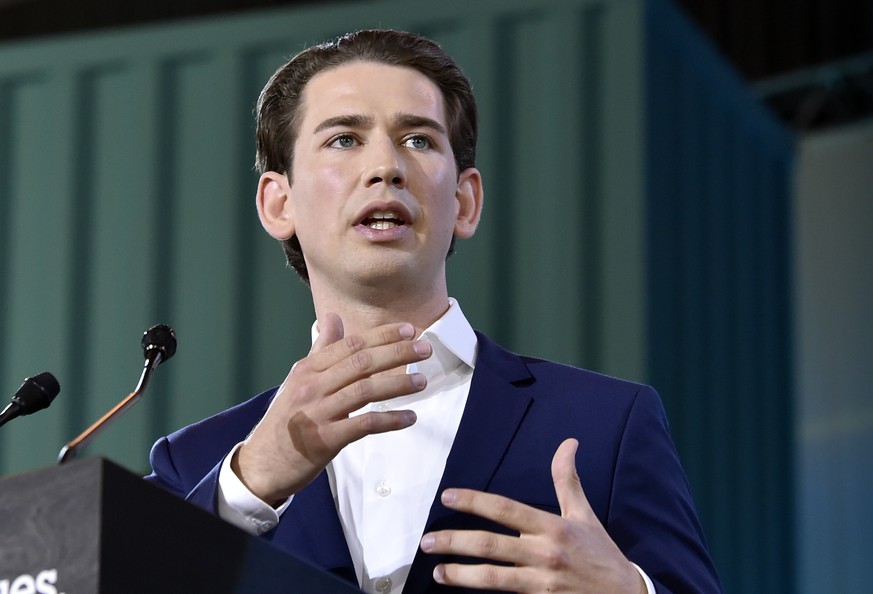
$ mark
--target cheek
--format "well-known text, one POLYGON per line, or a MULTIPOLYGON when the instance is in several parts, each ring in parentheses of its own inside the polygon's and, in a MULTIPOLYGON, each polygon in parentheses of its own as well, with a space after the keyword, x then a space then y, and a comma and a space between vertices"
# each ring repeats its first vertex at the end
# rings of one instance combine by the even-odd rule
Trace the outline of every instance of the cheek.
POLYGON ((421 165, 418 172, 427 182, 429 193, 454 196, 457 186, 457 176, 455 170, 454 162, 448 163, 441 160, 421 165))
POLYGON ((322 163, 307 167, 302 167, 295 173, 299 182, 295 183, 296 206, 305 212, 324 213, 325 208, 342 204, 343 197, 347 195, 350 187, 354 185, 354 181, 349 174, 348 169, 338 164, 322 163))
POLYGON ((457 179, 453 169, 450 171, 444 171, 435 182, 433 190, 443 200, 447 200, 446 207, 442 211, 447 221, 453 222, 457 216, 459 206, 455 196, 458 188, 457 179))

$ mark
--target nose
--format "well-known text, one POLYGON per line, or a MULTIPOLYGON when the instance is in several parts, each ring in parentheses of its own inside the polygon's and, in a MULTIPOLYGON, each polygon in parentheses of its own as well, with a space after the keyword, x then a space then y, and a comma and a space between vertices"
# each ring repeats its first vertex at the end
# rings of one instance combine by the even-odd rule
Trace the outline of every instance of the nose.
POLYGON ((405 187, 406 181, 406 165, 393 141, 390 138, 376 142, 371 140, 368 165, 363 173, 363 183, 367 187, 382 183, 391 185, 399 189, 405 187))

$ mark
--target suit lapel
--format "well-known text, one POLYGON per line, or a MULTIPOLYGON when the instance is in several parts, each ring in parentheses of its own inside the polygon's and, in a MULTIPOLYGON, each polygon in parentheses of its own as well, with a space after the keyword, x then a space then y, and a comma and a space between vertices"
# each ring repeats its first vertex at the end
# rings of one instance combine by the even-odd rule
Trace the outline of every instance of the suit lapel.
MULTIPOLYGON (((461 487, 485 491, 518 430, 531 403, 531 398, 517 386, 529 384, 534 379, 521 358, 502 349, 485 336, 477 333, 479 350, 468 399, 442 478, 425 527, 425 532, 465 526, 471 518, 445 508, 439 501, 439 494, 448 487, 461 487)), ((417 593, 439 588, 432 580, 432 570, 444 556, 427 555, 418 550, 403 591, 417 593)))

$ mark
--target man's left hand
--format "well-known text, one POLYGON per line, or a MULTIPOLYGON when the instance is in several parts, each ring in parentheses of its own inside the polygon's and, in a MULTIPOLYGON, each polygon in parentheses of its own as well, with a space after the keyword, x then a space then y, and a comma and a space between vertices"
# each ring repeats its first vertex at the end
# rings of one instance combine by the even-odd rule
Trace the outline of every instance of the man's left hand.
POLYGON ((502 496, 466 489, 447 489, 441 496, 442 503, 452 509, 489 519, 518 532, 518 537, 482 531, 446 530, 425 534, 421 542, 423 552, 470 556, 492 561, 512 563, 508 566, 484 563, 476 565, 448 563, 438 565, 434 571, 434 579, 441 584, 487 590, 500 590, 526 594, 545 593, 646 593, 646 587, 641 575, 622 553, 609 536, 595 515, 584 493, 575 466, 575 455, 578 445, 576 439, 567 439, 560 445, 553 458, 551 471, 561 512, 560 516, 525 505, 502 496))

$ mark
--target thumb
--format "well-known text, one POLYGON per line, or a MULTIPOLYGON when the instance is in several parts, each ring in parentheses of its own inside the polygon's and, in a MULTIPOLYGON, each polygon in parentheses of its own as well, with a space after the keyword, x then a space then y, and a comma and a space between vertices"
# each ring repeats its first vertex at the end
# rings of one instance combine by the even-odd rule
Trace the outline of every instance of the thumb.
POLYGON ((319 335, 312 347, 310 353, 318 352, 344 337, 344 333, 343 322, 338 314, 330 312, 318 320, 319 335))
POLYGON ((579 444, 576 439, 570 438, 563 441, 558 448, 553 458, 551 468, 553 481, 562 517, 573 517, 586 516, 593 513, 584 492, 575 466, 575 455, 579 444))

